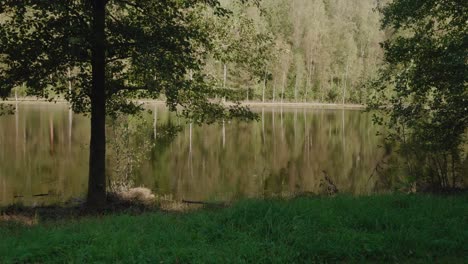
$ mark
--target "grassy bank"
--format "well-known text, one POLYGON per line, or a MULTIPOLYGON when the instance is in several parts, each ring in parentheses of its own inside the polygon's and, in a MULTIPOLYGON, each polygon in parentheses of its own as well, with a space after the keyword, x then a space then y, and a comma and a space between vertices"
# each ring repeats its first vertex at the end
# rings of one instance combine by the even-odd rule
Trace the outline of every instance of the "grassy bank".
MULTIPOLYGON (((241 101, 242 105, 259 108, 257 107, 275 108, 279 107, 290 108, 311 108, 322 109, 339 110, 343 109, 350 110, 362 110, 366 108, 366 105, 356 104, 347 104, 328 102, 321 102, 317 101, 303 102, 286 101, 282 103, 281 102, 265 101, 266 102, 258 101, 241 101)), ((69 103, 63 98, 59 98, 52 102, 39 98, 31 97, 23 97, 16 101, 15 98, 8 98, 7 100, 3 101, 0 100, 0 104, 2 103, 9 104, 13 104, 17 102, 23 104, 47 104, 51 105, 56 104, 65 104, 69 103)), ((154 105, 165 105, 166 101, 162 100, 144 99, 138 99, 137 102, 140 103, 154 105)), ((225 105, 235 105, 234 103, 226 102, 225 105)))
POLYGON ((60 222, 47 221, 31 227, 9 223, 0 223, 0 263, 25 262, 86 262, 191 263, 300 263, 323 262, 419 262, 460 263, 468 261, 468 195, 452 196, 402 195, 376 196, 355 198, 344 196, 332 198, 297 198, 292 200, 242 201, 227 209, 205 210, 182 214, 155 212, 136 216, 122 215, 95 217, 60 222))

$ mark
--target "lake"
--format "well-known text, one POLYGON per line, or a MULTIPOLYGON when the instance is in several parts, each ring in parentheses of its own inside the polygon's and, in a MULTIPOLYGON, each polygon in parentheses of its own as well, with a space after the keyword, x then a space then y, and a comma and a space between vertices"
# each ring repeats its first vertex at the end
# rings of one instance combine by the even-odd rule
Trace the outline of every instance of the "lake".
MULTIPOLYGON (((209 201, 228 201, 249 197, 289 196, 301 193, 323 193, 325 174, 341 192, 355 194, 369 194, 386 190, 373 171, 384 155, 381 138, 376 135, 378 127, 372 124, 371 114, 356 110, 330 110, 309 108, 276 107, 252 108, 261 117, 258 122, 245 123, 235 121, 199 126, 190 123, 167 111, 163 105, 147 105, 153 112, 144 114, 142 118, 130 118, 110 123, 107 133, 109 142, 107 174, 113 177, 127 175, 134 180, 134 186, 144 186, 153 190, 156 194, 178 200, 209 201)), ((90 123, 87 117, 71 113, 66 104, 19 103, 16 114, 8 116, 0 116, 0 207, 17 203, 27 205, 49 205, 85 197, 87 188, 89 131, 90 123)))

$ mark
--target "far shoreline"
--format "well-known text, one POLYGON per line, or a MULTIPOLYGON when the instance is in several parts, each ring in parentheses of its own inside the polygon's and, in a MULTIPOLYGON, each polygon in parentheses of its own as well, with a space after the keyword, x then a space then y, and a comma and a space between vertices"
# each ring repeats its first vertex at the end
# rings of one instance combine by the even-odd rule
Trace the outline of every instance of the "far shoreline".
MULTIPOLYGON (((302 108, 318 109, 341 110, 365 110, 367 106, 359 104, 347 104, 331 103, 309 102, 272 102, 250 101, 242 101, 241 104, 243 106, 255 108, 302 108)), ((43 99, 29 98, 23 98, 16 100, 13 98, 9 98, 6 100, 0 100, 0 104, 13 104, 17 103, 24 104, 65 104, 68 102, 63 99, 59 99, 52 101, 48 101, 43 99)), ((137 100, 137 102, 147 105, 165 105, 166 102, 162 100, 137 100)), ((228 102, 224 104, 227 106, 231 106, 236 104, 228 102)))

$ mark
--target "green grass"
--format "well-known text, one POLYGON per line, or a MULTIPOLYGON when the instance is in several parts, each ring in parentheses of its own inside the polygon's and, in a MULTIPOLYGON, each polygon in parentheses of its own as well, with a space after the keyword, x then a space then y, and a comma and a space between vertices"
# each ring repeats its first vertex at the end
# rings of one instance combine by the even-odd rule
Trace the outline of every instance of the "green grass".
POLYGON ((291 200, 248 200, 240 202, 229 208, 217 210, 204 210, 183 214, 156 212, 136 216, 120 215, 55 222, 48 221, 32 227, 4 223, 0 225, 0 263, 32 262, 57 263, 69 262, 78 263, 100 262, 147 263, 273 263, 356 262, 425 263, 429 262, 446 263, 468 263, 468 195, 442 197, 423 195, 389 195, 381 196, 357 197, 340 196, 333 198, 298 198, 291 200))

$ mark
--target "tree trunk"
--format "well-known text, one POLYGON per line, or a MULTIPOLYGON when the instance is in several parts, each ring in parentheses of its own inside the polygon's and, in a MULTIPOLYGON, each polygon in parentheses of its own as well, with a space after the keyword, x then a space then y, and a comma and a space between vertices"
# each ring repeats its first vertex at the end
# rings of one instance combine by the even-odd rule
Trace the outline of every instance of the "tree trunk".
MULTIPOLYGON (((224 94, 226 89, 227 73, 227 66, 225 62, 223 65, 223 92, 224 94)), ((224 95, 222 100, 224 104, 226 102, 226 98, 224 95)))
POLYGON ((274 79, 273 90, 272 98, 273 104, 275 102, 276 92, 276 78, 274 79))
POLYGON ((105 78, 105 14, 106 16, 105 8, 107 0, 93 0, 92 45, 92 80, 91 103, 91 136, 90 145, 89 168, 89 177, 87 202, 89 206, 98 208, 104 206, 106 202, 106 187, 105 164, 106 145, 105 124, 106 111, 105 78))
POLYGON ((345 105, 346 91, 348 73, 349 57, 348 58, 346 63, 345 78, 344 77, 343 93, 342 104, 345 105))
POLYGON ((68 83, 68 88, 70 95, 72 91, 71 73, 71 71, 69 67, 68 67, 67 71, 68 83))
POLYGON ((314 66, 311 61, 309 64, 309 71, 308 75, 306 88, 304 97, 304 101, 307 102, 308 93, 309 89, 312 90, 312 73, 314 69, 315 71, 315 66, 314 66))
POLYGON ((226 88, 227 74, 227 66, 224 62, 223 67, 223 88, 226 88))
POLYGON ((267 79, 267 67, 265 66, 264 80, 262 90, 262 101, 264 104, 265 100, 265 94, 267 79))

